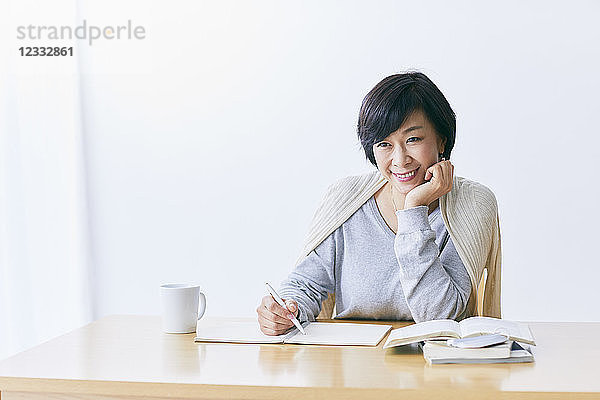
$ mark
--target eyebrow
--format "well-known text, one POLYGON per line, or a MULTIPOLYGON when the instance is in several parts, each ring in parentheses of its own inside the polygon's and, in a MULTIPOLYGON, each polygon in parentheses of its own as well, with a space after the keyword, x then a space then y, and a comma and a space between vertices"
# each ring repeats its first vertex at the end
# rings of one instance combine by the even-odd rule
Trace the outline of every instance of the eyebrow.
POLYGON ((403 133, 407 133, 412 131, 415 130, 422 128, 424 127, 419 125, 417 126, 413 126, 408 128, 403 131, 403 133))

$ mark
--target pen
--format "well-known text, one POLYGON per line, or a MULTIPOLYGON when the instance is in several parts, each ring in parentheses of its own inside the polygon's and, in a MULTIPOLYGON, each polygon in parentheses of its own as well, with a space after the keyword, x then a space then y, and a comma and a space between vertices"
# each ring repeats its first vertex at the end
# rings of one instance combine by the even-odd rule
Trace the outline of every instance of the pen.
MULTIPOLYGON (((266 284, 267 289, 276 302, 287 310, 287 308, 284 302, 281 298, 273 288, 268 282, 264 283, 266 284)), ((306 334, 303 328, 295 316, 291 319, 295 326, 299 329, 302 334, 306 334)))

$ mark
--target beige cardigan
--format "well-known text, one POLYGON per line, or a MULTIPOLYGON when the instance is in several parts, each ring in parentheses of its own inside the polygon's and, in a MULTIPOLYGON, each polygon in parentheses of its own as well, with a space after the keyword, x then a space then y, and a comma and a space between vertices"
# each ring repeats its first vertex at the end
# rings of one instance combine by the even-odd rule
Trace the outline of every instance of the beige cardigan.
MULTIPOLYGON (((496 199, 491 190, 479 183, 460 177, 454 176, 452 190, 439 199, 440 211, 447 229, 459 256, 463 262, 471 279, 472 290, 467 307, 467 316, 480 315, 501 318, 501 249, 499 219, 496 199)), ((300 263, 303 259, 355 212, 387 182, 378 170, 360 175, 345 177, 330 185, 325 194, 312 219, 302 252, 296 263, 300 263)), ((331 293, 323 303, 318 319, 332 318, 335 304, 335 293, 331 293)))

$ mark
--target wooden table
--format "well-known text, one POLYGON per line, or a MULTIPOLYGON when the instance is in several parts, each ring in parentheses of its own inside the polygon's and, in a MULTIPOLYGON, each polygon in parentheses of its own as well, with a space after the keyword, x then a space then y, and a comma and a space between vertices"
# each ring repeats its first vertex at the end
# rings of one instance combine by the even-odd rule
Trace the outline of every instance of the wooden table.
MULTIPOLYGON (((300 345, 273 345, 193 343, 194 334, 165 334, 161 332, 160 318, 153 316, 109 316, 0 362, 0 382, 1 400, 24 399, 86 399, 103 400, 121 398, 133 399, 172 398, 252 399, 318 399, 459 398, 556 398, 563 397, 600 398, 600 371, 594 367, 600 357, 600 323, 529 323, 538 344, 533 350, 536 363, 472 365, 427 365, 416 345, 383 350, 384 338, 377 347, 300 345)), ((377 321, 400 327, 407 322, 377 321)))

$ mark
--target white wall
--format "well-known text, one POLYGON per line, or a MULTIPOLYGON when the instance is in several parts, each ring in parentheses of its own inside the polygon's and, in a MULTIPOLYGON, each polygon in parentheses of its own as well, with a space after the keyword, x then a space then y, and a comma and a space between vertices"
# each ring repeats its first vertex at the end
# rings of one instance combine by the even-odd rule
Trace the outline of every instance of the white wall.
POLYGON ((129 19, 146 27, 147 37, 142 43, 100 44, 82 50, 81 78, 96 298, 96 317, 116 313, 159 314, 158 285, 167 282, 200 282, 208 298, 207 315, 254 315, 267 279, 277 285, 291 269, 316 206, 327 185, 339 177, 371 170, 357 142, 355 126, 362 98, 382 77, 411 68, 424 72, 441 88, 457 114, 457 143, 452 155, 456 174, 485 183, 496 193, 500 208, 503 254, 503 317, 522 320, 600 320, 596 226, 600 223, 597 202, 599 191, 596 173, 600 143, 597 118, 600 111, 600 31, 597 27, 599 2, 504 2, 491 5, 480 2, 225 2, 81 2, 80 15, 119 22, 129 19))
POLYGON ((20 57, 18 50, 21 46, 56 46, 56 41, 16 40, 16 26, 34 24, 74 24, 78 0, 42 1, 22 0, 10 2, 0 1, 0 360, 22 350, 93 321, 91 264, 89 259, 86 191, 81 124, 78 65, 76 57, 20 57))

